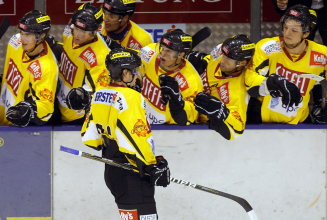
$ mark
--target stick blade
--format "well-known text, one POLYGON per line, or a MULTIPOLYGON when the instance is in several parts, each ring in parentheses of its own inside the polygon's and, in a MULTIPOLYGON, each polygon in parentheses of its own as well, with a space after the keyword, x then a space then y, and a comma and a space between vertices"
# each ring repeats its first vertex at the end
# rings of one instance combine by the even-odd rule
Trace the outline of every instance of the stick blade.
POLYGON ((66 147, 62 146, 60 146, 60 151, 66 152, 69 153, 76 155, 80 155, 80 151, 66 147))
POLYGON ((211 29, 208 27, 204 27, 195 34, 192 37, 192 50, 199 44, 206 39, 211 36, 211 29))
POLYGON ((0 40, 6 32, 10 25, 10 21, 8 17, 5 17, 2 22, 0 26, 0 40))

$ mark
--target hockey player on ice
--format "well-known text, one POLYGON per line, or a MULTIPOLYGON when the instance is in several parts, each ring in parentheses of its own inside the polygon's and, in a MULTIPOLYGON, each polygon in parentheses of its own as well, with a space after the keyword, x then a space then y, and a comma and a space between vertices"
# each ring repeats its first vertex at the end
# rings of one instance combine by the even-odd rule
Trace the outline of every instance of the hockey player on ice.
POLYGON ((214 48, 210 55, 193 51, 188 58, 198 70, 204 86, 204 92, 197 95, 195 101, 196 110, 200 112, 199 123, 209 122, 209 128, 215 130, 228 140, 232 140, 241 136, 245 128, 249 96, 255 97, 269 95, 272 90, 277 92, 279 96, 283 94, 283 102, 286 104, 298 103, 301 98, 299 91, 295 85, 289 82, 284 77, 279 77, 277 83, 273 75, 267 79, 263 76, 255 72, 247 71, 252 65, 251 59, 254 52, 255 44, 249 40, 246 35, 236 35, 227 39, 221 44, 214 48), (272 84, 267 84, 268 81, 272 84), (288 91, 294 91, 291 93, 288 91))
POLYGON ((99 87, 93 97, 91 108, 82 129, 82 140, 84 144, 97 150, 102 150, 102 156, 120 163, 131 163, 139 173, 134 173, 128 170, 105 164, 105 181, 115 199, 122 219, 139 219, 157 220, 157 215, 156 204, 154 199, 155 185, 166 187, 170 182, 170 172, 167 161, 161 156, 155 157, 155 148, 152 136, 151 127, 147 121, 145 113, 146 109, 146 102, 140 93, 128 87, 135 85, 136 75, 139 71, 138 69, 141 64, 141 59, 137 56, 136 52, 128 49, 115 49, 110 52, 106 59, 106 63, 112 82, 108 87, 99 87), (151 175, 145 175, 146 172, 151 175))
POLYGON ((57 61, 49 45, 45 40, 48 36, 51 26, 51 21, 49 16, 41 13, 40 11, 35 10, 27 13, 20 19, 17 28, 17 33, 11 37, 8 44, 1 90, 0 115, 0 125, 14 125, 18 127, 24 127, 31 123, 39 125, 46 123, 52 116, 54 109, 54 104, 58 75, 57 61))

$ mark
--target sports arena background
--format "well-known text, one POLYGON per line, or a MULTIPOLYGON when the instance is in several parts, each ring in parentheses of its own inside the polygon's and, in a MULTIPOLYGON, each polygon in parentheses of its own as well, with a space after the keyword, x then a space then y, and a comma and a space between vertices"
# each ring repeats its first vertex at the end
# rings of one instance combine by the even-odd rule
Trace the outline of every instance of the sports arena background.
MULTIPOLYGON (((153 132, 157 154, 163 154, 169 161, 173 178, 179 178, 245 198, 252 206, 260 219, 275 220, 301 219, 306 220, 326 220, 326 151, 327 141, 325 125, 250 125, 239 139, 231 141, 224 140, 219 134, 209 130, 203 125, 194 125, 189 127, 169 126, 153 126, 153 132)), ((92 153, 99 153, 84 146, 80 140, 79 127, 59 126, 30 127, 23 129, 1 126, 0 131, 0 220, 44 220, 75 219, 86 220, 119 219, 117 208, 112 197, 103 180, 104 164, 69 155, 58 150, 60 145, 70 147, 92 153)), ((151 33, 156 41, 169 29, 180 28, 192 35, 207 25, 212 31, 212 35, 195 49, 209 53, 214 46, 231 36, 243 33, 248 35, 255 43, 262 38, 271 37, 282 34, 278 16, 270 0, 137 0, 137 12, 133 15, 132 20, 151 33)), ((245 211, 235 202, 221 197, 174 184, 165 189, 157 187, 156 198, 160 219, 217 219, 221 220, 240 219, 249 219, 245 211)), ((11 26, 0 42, 0 73, 2 73, 8 39, 13 35, 17 22, 26 12, 36 9, 46 13, 51 17, 52 25, 51 33, 58 41, 62 41, 62 33, 74 10, 84 3, 89 2, 99 7, 104 0, 0 0, 0 22, 6 15, 11 21, 11 26)), ((318 32, 315 41, 322 43, 318 32)))

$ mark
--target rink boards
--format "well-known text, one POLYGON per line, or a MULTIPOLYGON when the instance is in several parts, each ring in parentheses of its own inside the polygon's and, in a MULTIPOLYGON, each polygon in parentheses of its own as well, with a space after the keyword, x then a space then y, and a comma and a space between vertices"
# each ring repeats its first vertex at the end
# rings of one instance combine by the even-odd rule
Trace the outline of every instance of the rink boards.
MULTIPOLYGON (((202 125, 184 127, 174 126, 153 126, 153 133, 157 155, 163 155, 167 158, 173 177, 184 180, 244 198, 251 204, 259 219, 283 220, 296 219, 326 219, 326 126, 312 125, 268 125, 248 126, 243 135, 238 139, 231 141, 224 140, 218 133, 208 130, 202 125)), ((0 160, 0 220, 36 220, 61 219, 65 220, 76 219, 84 220, 99 219, 119 219, 117 208, 113 198, 106 186, 103 178, 104 164, 59 151, 59 146, 63 145, 100 156, 100 153, 83 145, 80 136, 79 127, 42 127, 43 131, 38 131, 39 128, 18 129, 1 127, 0 132, 0 160)), ((249 219, 244 209, 234 201, 215 195, 172 183, 167 188, 157 187, 156 194, 157 208, 160 219, 197 219, 244 220, 249 219)))

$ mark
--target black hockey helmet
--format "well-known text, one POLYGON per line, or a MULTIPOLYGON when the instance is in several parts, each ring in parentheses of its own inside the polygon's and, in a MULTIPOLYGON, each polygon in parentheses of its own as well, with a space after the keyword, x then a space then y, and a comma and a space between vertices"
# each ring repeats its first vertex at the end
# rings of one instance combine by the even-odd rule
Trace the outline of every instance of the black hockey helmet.
POLYGON ((164 46, 175 51, 181 52, 185 52, 185 54, 186 54, 191 51, 192 47, 192 37, 189 35, 185 33, 180 29, 175 29, 163 35, 160 41, 160 46, 164 45, 164 46))
POLYGON ((44 33, 47 35, 49 33, 51 26, 51 21, 49 16, 41 13, 41 12, 37 10, 34 10, 27 13, 19 20, 18 29, 22 30, 23 31, 40 35, 44 33))
POLYGON ((110 77, 113 79, 122 79, 122 72, 125 68, 126 69, 130 70, 133 74, 135 73, 135 69, 142 65, 141 59, 137 54, 137 52, 130 49, 121 48, 117 48, 110 51, 110 52, 107 56, 105 62, 107 68, 109 72, 110 77))
POLYGON ((315 11, 310 9, 303 5, 296 5, 287 9, 285 13, 282 17, 280 23, 281 21, 282 27, 283 27, 286 21, 290 19, 293 19, 301 23, 302 28, 303 32, 307 32, 312 31, 316 24, 317 20, 317 16, 315 11))
POLYGON ((104 0, 103 9, 108 12, 124 16, 125 15, 129 15, 129 17, 131 17, 135 11, 136 5, 136 0, 104 0))
POLYGON ((252 57, 254 53, 255 49, 255 44, 249 40, 248 36, 243 34, 239 34, 241 35, 236 35, 229 38, 224 41, 222 45, 222 50, 223 54, 229 58, 237 61, 241 61, 245 60, 249 61, 252 57))
POLYGON ((98 8, 94 6, 89 3, 86 3, 82 5, 74 12, 71 23, 78 28, 81 29, 85 31, 96 31, 102 23, 103 21, 103 13, 102 8, 98 8))

